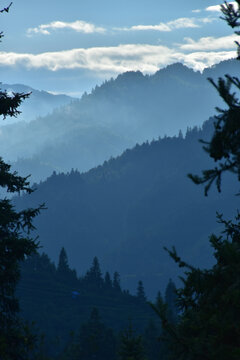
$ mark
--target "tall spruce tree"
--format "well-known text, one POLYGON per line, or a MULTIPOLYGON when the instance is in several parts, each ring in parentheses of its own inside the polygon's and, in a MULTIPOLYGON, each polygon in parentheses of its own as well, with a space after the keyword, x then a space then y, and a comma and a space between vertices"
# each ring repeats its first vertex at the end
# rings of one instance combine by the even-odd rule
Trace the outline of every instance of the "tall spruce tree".
MULTIPOLYGON (((240 89, 240 79, 235 76, 225 75, 224 77, 220 77, 216 83, 213 79, 209 78, 210 83, 215 87, 227 108, 225 109, 216 108, 218 115, 215 116, 214 127, 214 133, 210 141, 199 140, 204 144, 203 148, 209 155, 215 161, 216 165, 213 169, 203 170, 201 176, 189 174, 188 176, 197 184, 205 184, 205 195, 207 195, 211 186, 215 181, 219 193, 221 189, 222 174, 225 172, 231 172, 237 175, 239 182, 240 180, 240 101, 237 95, 240 89)), ((225 2, 221 7, 222 15, 221 19, 225 20, 232 28, 240 28, 240 0, 230 3, 225 2)), ((236 40, 237 50, 237 59, 240 60, 240 44, 236 40)), ((235 31, 235 34, 240 35, 240 31, 235 31)))
MULTIPOLYGON (((203 270, 194 267, 181 260, 174 247, 169 253, 181 268, 185 268, 185 275, 182 279, 183 287, 177 290, 177 299, 181 313, 177 325, 171 324, 168 320, 165 306, 153 306, 163 322, 163 326, 170 336, 170 345, 173 357, 179 360, 235 360, 240 359, 240 255, 240 214, 237 214, 235 221, 225 221, 222 215, 218 214, 218 222, 224 226, 221 236, 212 235, 209 240, 213 248, 216 262, 212 268, 203 270)), ((190 175, 191 179, 198 184, 205 184, 205 196, 215 181, 219 192, 221 188, 221 177, 223 172, 233 172, 240 179, 240 102, 236 95, 240 88, 240 79, 226 74, 224 78, 219 78, 217 84, 211 78, 210 81, 218 91, 227 106, 225 110, 217 109, 219 114, 215 118, 215 131, 210 142, 205 142, 205 149, 216 162, 216 168, 209 170, 204 170, 202 177, 190 175), (236 93, 231 89, 235 87, 236 93)), ((225 3, 221 7, 224 20, 233 28, 238 28, 240 24, 240 0, 233 3, 225 3)), ((240 59, 240 45, 237 41, 238 53, 238 59, 240 59)), ((236 35, 240 35, 240 31, 236 31, 236 35)))
POLYGON ((88 270, 83 280, 85 284, 89 289, 96 290, 102 289, 104 284, 104 281, 102 277, 102 273, 100 267, 99 261, 97 257, 94 257, 91 268, 88 270))
POLYGON ((133 329, 131 322, 129 322, 129 324, 127 328, 121 333, 120 338, 120 345, 119 356, 120 360, 143 360, 147 359, 145 357, 143 343, 142 337, 140 335, 136 335, 134 330, 133 329))
MULTIPOLYGON (((9 198, 5 197, 0 200, 0 360, 20 360, 27 359, 29 351, 31 347, 33 338, 28 329, 21 321, 18 314, 19 310, 18 300, 15 295, 16 286, 20 276, 19 264, 25 257, 30 255, 35 252, 38 246, 37 240, 30 237, 30 233, 34 228, 32 223, 33 219, 40 211, 41 207, 34 209, 26 209, 21 211, 17 211, 9 198)), ((32 190, 29 186, 28 178, 24 177, 18 176, 16 172, 11 172, 11 167, 0 158, 0 187, 11 194, 24 192, 31 194, 32 190)), ((6 116, 15 117, 19 114, 18 106, 31 94, 15 93, 10 95, 5 91, 0 90, 0 114, 5 121, 6 116)), ((8 12, 12 3, 7 7, 0 11, 1 14, 8 12)), ((1 31, 0 38, 4 37, 1 31)))

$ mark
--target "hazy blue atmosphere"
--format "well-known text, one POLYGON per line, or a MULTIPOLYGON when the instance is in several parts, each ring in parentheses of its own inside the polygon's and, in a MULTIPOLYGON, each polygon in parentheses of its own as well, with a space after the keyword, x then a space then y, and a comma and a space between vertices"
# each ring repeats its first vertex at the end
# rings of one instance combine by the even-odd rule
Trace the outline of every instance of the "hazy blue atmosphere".
POLYGON ((129 1, 91 0, 86 2, 71 0, 66 4, 61 1, 54 0, 50 2, 44 0, 40 3, 28 0, 16 0, 12 6, 11 15, 4 14, 1 19, 2 29, 5 33, 5 39, 1 46, 0 66, 2 75, 2 83, 23 83, 36 89, 79 96, 85 91, 89 91, 98 84, 125 71, 136 70, 151 74, 166 65, 180 61, 186 65, 196 70, 201 70, 218 62, 235 56, 234 35, 219 18, 220 14, 217 2, 202 0, 180 2, 175 0, 169 2, 153 0, 129 1))
MULTIPOLYGON (((170 326, 181 333, 181 325, 189 337, 199 326, 194 316, 191 330, 184 328, 185 310, 199 305, 205 287, 209 286, 205 301, 206 305, 215 286, 217 299, 221 292, 215 283, 214 272, 219 264, 226 270, 225 262, 233 256, 240 225, 221 219, 234 219, 239 208, 239 145, 240 83, 235 77, 239 72, 236 44, 238 36, 221 18, 220 5, 215 1, 198 0, 192 1, 127 0, 50 1, 16 0, 10 4, 4 1, 0 8, 1 26, 4 35, 1 41, 0 64, 1 80, 0 109, 3 119, 0 125, 0 217, 0 250, 5 248, 5 255, 0 255, 0 277, 7 301, 0 297, 0 319, 8 305, 28 324, 18 340, 25 342, 24 352, 32 333, 36 335, 29 357, 23 355, 22 360, 168 360, 172 353, 163 337, 171 344, 170 326), (19 244, 14 250, 17 254, 21 246, 27 246, 14 263, 11 257, 11 246, 17 238, 19 244), (175 289, 183 285, 180 276, 186 276, 185 293, 175 289), (11 234, 9 245, 3 242, 9 230, 11 234), (199 174, 207 169, 202 178, 188 174, 199 174), (237 89, 236 94, 229 94, 232 86, 237 89), (218 237, 225 226, 224 238, 218 237), (14 102, 18 96, 25 101, 14 102), (217 80, 227 74, 227 80, 217 80), (214 280, 203 282, 206 276, 214 280), (225 123, 230 118, 229 130, 225 123), (20 305, 18 310, 15 291, 20 305), (13 303, 6 303, 13 296, 13 303)), ((0 323, 0 360, 14 360, 15 354, 1 358, 1 342, 5 344, 13 334, 7 330, 6 340, 0 323)), ((175 360, 197 359, 198 346, 187 358, 180 354, 175 360)), ((229 9, 237 9, 234 1, 229 9)), ((234 16, 240 16, 240 8, 234 16)), ((221 359, 217 356, 208 359, 221 359)))

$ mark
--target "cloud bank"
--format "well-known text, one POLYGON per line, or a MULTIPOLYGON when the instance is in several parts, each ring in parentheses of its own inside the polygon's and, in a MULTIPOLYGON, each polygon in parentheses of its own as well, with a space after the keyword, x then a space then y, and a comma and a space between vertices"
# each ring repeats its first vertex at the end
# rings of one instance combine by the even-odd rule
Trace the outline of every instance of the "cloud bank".
POLYGON ((39 33, 45 35, 50 35, 51 30, 65 29, 69 29, 73 30, 77 32, 88 34, 95 33, 103 33, 107 30, 106 29, 102 27, 98 27, 93 24, 85 22, 85 21, 78 20, 73 22, 69 22, 55 21, 48 24, 44 24, 40 25, 39 26, 34 28, 29 28, 26 33, 30 36, 34 34, 38 34, 39 33))
POLYGON ((235 40, 236 41, 240 39, 237 35, 233 34, 228 36, 215 38, 216 37, 203 37, 196 41, 191 38, 187 37, 183 39, 187 42, 184 44, 179 44, 179 48, 183 50, 192 51, 201 50, 205 51, 212 50, 229 49, 233 49, 236 48, 235 40))
POLYGON ((195 18, 180 18, 164 23, 162 22, 156 25, 138 25, 132 26, 128 28, 127 27, 123 28, 116 28, 116 30, 129 31, 146 31, 150 30, 155 31, 169 32, 178 29, 194 28, 198 28, 204 23, 209 23, 215 20, 215 19, 206 17, 208 18, 203 18, 199 19, 195 18))
POLYGON ((145 73, 154 73, 162 67, 175 62, 181 62, 197 70, 202 71, 205 67, 210 66, 220 61, 236 57, 236 51, 210 51, 193 52, 189 54, 184 53, 181 49, 173 49, 160 45, 136 44, 128 44, 112 47, 96 47, 85 49, 82 48, 56 52, 49 52, 38 54, 28 54, 0 52, 0 66, 21 66, 30 69, 37 69, 44 68, 51 71, 56 71, 64 69, 84 69, 95 72, 97 75, 122 73, 126 71, 139 70, 145 73))

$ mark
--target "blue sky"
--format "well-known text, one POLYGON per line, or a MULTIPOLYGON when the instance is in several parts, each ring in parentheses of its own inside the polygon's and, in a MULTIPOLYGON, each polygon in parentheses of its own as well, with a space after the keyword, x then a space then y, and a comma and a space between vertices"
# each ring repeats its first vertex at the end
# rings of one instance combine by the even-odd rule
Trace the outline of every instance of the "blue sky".
MULTIPOLYGON (((66 93, 78 96, 84 91, 89 91, 96 85, 111 77, 115 77, 122 72, 132 70, 139 70, 145 73, 152 73, 169 64, 179 61, 196 70, 201 70, 222 60, 235 56, 234 35, 230 28, 220 18, 219 5, 218 1, 194 0, 171 0, 167 1, 159 0, 70 0, 66 1, 58 0, 15 0, 9 13, 1 15, 1 30, 6 34, 1 44, 0 61, 1 81, 9 83, 23 83, 38 89, 42 89, 58 93, 66 93)), ((4 1, 1 6, 7 6, 8 2, 4 1)))

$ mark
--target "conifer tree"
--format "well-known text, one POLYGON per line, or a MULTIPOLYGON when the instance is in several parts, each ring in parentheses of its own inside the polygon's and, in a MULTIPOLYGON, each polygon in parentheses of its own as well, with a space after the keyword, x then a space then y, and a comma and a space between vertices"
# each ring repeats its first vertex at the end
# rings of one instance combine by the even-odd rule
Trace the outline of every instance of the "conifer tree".
POLYGON ((118 272, 114 272, 113 279, 113 287, 116 292, 121 292, 120 277, 119 273, 118 272))
POLYGON ((130 321, 127 329, 121 333, 120 338, 120 345, 119 356, 120 360, 146 360, 144 352, 142 337, 139 335, 135 335, 131 322, 130 321))
MULTIPOLYGON (((240 293, 239 289, 240 279, 240 214, 238 213, 235 221, 224 219, 222 215, 218 214, 218 221, 224 228, 220 236, 211 235, 210 242, 214 250, 215 264, 211 269, 200 269, 188 264, 181 259, 174 248, 169 253, 179 266, 185 269, 185 275, 182 279, 183 287, 177 290, 177 299, 180 310, 179 322, 175 325, 168 322, 166 306, 154 307, 161 319, 164 328, 170 336, 170 344, 173 356, 179 360, 235 360, 240 359, 240 293)), ((232 87, 240 91, 240 79, 225 74, 225 78, 219 78, 218 83, 210 80, 216 88, 228 107, 226 110, 217 109, 220 115, 215 118, 215 130, 211 141, 205 144, 205 149, 218 165, 213 169, 203 171, 203 177, 189 175, 198 184, 206 183, 205 194, 206 196, 212 184, 216 181, 217 189, 221 191, 221 177, 223 172, 229 171, 237 175, 240 181, 240 102, 235 92, 231 91, 232 87)), ((234 4, 225 2, 221 7, 223 18, 233 28, 240 26, 240 0, 236 0, 234 4)), ((239 60, 240 46, 237 42, 239 60)), ((237 30, 236 34, 240 35, 237 30)))
POLYGON ((177 294, 176 287, 172 279, 170 279, 167 285, 165 293, 165 302, 167 306, 167 317, 169 322, 172 323, 176 323, 178 314, 177 305, 177 294))
POLYGON ((111 290, 113 286, 113 285, 109 272, 106 272, 104 279, 104 283, 105 287, 107 290, 111 290))
POLYGON ((145 292, 143 284, 143 282, 141 281, 138 282, 137 293, 137 298, 142 302, 146 302, 147 299, 146 298, 145 292))
POLYGON ((58 266, 57 268, 58 272, 63 273, 65 273, 69 271, 69 267, 67 254, 65 249, 63 246, 62 248, 59 255, 59 259, 58 266))
POLYGON ((74 285, 77 284, 77 275, 75 270, 69 268, 68 257, 66 251, 64 247, 62 247, 61 251, 60 251, 58 264, 57 269, 57 275, 60 281, 63 282, 74 285))
MULTIPOLYGON (((215 116, 214 127, 214 133, 210 141, 210 142, 202 140, 200 141, 204 144, 203 148, 209 155, 215 161, 216 165, 213 169, 203 170, 201 176, 189 174, 188 176, 197 184, 205 184, 205 195, 207 195, 211 185, 215 182, 219 193, 221 189, 222 173, 229 172, 236 174, 240 181, 240 124, 239 120, 240 116, 240 100, 237 96, 240 89, 240 82, 239 78, 235 76, 225 75, 224 77, 220 77, 217 82, 210 78, 209 79, 210 83, 215 87, 227 108, 225 109, 216 108, 219 115, 215 116)), ((221 7, 223 15, 221 18, 227 22, 232 28, 240 28, 240 0, 237 0, 233 3, 229 3, 225 2, 221 7)), ((240 44, 236 40, 237 50, 237 59, 240 60, 240 44)), ((240 35, 240 31, 235 31, 235 34, 240 35)))
MULTIPOLYGON (((27 209, 20 211, 16 210, 11 200, 7 198, 0 199, 0 360, 23 360, 27 358, 34 339, 27 328, 21 321, 18 314, 19 310, 18 300, 15 295, 16 286, 20 276, 19 262, 35 252, 38 246, 37 239, 31 238, 30 233, 34 228, 32 222, 34 218, 40 211, 43 206, 35 209, 27 209)), ((0 157, 0 186, 8 192, 20 194, 22 192, 31 193, 32 189, 30 188, 28 178, 19 176, 16 172, 11 172, 11 166, 7 164, 0 157)), ((16 93, 10 95, 5 91, 0 90, 0 114, 4 119, 8 116, 15 117, 20 113, 18 108, 22 101, 27 98, 30 94, 16 93)), ((12 4, 0 11, 1 14, 8 12, 12 4)), ((1 31, 0 38, 4 37, 1 31)))
POLYGON ((155 322, 151 319, 145 329, 144 334, 143 341, 144 339, 144 348, 146 352, 147 357, 149 360, 164 359, 164 358, 160 356, 162 355, 163 351, 162 346, 162 342, 159 341, 160 335, 160 329, 155 322))
POLYGON ((99 261, 97 257, 94 257, 91 268, 88 270, 84 278, 84 281, 86 285, 90 288, 95 289, 93 290, 99 289, 103 287, 103 282, 102 273, 100 267, 99 261))
POLYGON ((72 342, 65 351, 65 355, 62 359, 72 360, 76 359, 87 360, 113 360, 116 352, 116 340, 112 329, 106 327, 102 322, 97 308, 93 308, 89 319, 86 323, 82 324, 79 334, 72 342))

